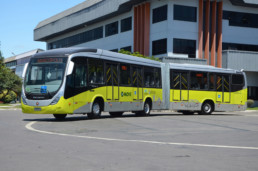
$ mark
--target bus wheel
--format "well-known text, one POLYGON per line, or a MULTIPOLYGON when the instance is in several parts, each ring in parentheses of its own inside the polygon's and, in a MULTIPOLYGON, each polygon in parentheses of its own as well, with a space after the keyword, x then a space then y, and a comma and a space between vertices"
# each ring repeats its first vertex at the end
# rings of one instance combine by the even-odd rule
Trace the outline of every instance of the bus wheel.
POLYGON ((88 118, 93 119, 100 118, 101 114, 101 107, 98 101, 95 101, 93 104, 92 108, 92 112, 87 114, 88 118))
POLYGON ((123 114, 123 112, 109 112, 110 116, 113 117, 121 117, 123 114))
POLYGON ((53 114, 53 116, 54 116, 56 120, 64 120, 66 118, 67 114, 53 114))
POLYGON ((203 104, 200 112, 198 112, 199 114, 206 115, 210 115, 213 111, 213 105, 209 102, 204 102, 204 104, 203 104))
POLYGON ((137 111, 136 116, 149 116, 150 114, 151 106, 149 102, 147 100, 144 104, 144 106, 143 111, 138 112, 137 111))

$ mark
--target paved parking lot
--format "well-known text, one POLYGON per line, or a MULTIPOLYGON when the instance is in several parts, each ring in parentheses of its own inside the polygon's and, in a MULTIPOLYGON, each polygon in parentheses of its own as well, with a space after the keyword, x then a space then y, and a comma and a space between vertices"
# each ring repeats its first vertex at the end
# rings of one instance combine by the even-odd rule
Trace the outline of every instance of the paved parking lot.
POLYGON ((233 113, 216 113, 210 116, 194 115, 182 115, 177 113, 159 112, 152 113, 150 117, 135 117, 129 113, 122 117, 118 118, 111 118, 106 112, 101 119, 93 120, 89 120, 87 116, 75 115, 70 116, 64 121, 57 121, 50 115, 23 115, 20 110, 0 110, 0 134, 1 138, 0 147, 0 169, 3 170, 156 170, 249 170, 258 170, 258 113, 254 111, 233 113))

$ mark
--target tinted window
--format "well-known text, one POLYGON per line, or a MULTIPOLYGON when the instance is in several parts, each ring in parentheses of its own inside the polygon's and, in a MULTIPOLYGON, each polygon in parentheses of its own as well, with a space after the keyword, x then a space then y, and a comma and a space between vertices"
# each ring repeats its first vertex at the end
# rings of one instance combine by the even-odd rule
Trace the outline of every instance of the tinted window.
POLYGON ((160 39, 162 40, 157 40, 152 42, 152 55, 156 55, 163 54, 167 53, 167 39, 160 39))
POLYGON ((115 52, 118 52, 118 49, 113 49, 109 51, 115 52))
POLYGON ((131 17, 121 20, 121 32, 123 32, 128 31, 132 29, 132 17, 131 17))
POLYGON ((76 57, 78 58, 73 58, 72 60, 74 63, 74 67, 73 72, 72 74, 67 76, 66 79, 66 86, 64 96, 65 100, 66 99, 83 92, 87 90, 88 89, 87 84, 87 58, 76 57))
POLYGON ((83 43, 95 40, 102 38, 103 38, 103 26, 96 28, 79 34, 62 39, 48 44, 48 49, 53 49, 57 48, 68 47, 83 43))
POLYGON ((231 91, 233 92, 242 90, 242 89, 244 85, 244 79, 243 75, 237 74, 233 74, 232 76, 232 80, 231 91))
POLYGON ((254 28, 258 28, 258 22, 257 17, 258 19, 258 14, 245 13, 229 11, 223 11, 223 19, 228 20, 229 20, 229 25, 231 26, 248 27, 254 28))
POLYGON ((184 72, 183 70, 182 72, 176 71, 171 71, 172 73, 171 88, 174 89, 188 90, 188 72, 184 72))
POLYGON ((191 80, 191 84, 190 88, 194 90, 201 90, 208 89, 207 73, 197 72, 191 72, 190 78, 191 80))
POLYGON ((195 40, 179 39, 173 39, 173 53, 183 54, 187 54, 189 58, 195 58, 196 56, 196 42, 195 40))
POLYGON ((126 64, 121 64, 120 67, 120 84, 123 85, 131 85, 131 79, 130 74, 131 76, 130 71, 130 65, 126 64))
POLYGON ((172 84, 172 89, 180 89, 180 73, 176 72, 172 72, 172 79, 171 84, 172 82, 171 86, 172 84))
POLYGON ((243 44, 231 43, 223 43, 222 45, 222 49, 225 50, 235 50, 250 51, 254 51, 258 52, 258 45, 243 44))
POLYGON ((222 76, 217 76, 216 79, 216 90, 218 91, 222 91, 223 87, 223 83, 222 76))
POLYGON ((213 74, 209 74, 209 88, 210 90, 214 90, 215 88, 215 75, 213 74))
POLYGON ((105 28, 105 36, 107 37, 118 33, 118 21, 116 22, 114 22, 106 25, 105 28))
POLYGON ((103 62, 102 60, 92 59, 87 60, 89 61, 89 84, 92 85, 94 84, 96 87, 96 84, 104 84, 104 77, 103 66, 103 62))
POLYGON ((153 23, 161 22, 162 21, 167 20, 167 5, 157 8, 153 9, 153 23))
POLYGON ((131 46, 129 46, 120 48, 122 50, 123 48, 123 50, 131 52, 132 50, 131 46))
POLYGON ((241 85, 245 84, 244 83, 244 79, 243 75, 232 75, 232 84, 241 85))
POLYGON ((159 88, 163 87, 161 85, 161 69, 157 69, 159 68, 155 69, 154 70, 154 75, 155 83, 155 87, 159 88))
POLYGON ((258 87, 248 87, 248 99, 258 100, 258 87))
POLYGON ((185 6, 179 5, 174 5, 174 20, 180 20, 185 21, 196 22, 196 7, 185 6))
POLYGON ((147 87, 155 87, 154 74, 154 70, 151 68, 145 68, 144 71, 144 86, 147 87))

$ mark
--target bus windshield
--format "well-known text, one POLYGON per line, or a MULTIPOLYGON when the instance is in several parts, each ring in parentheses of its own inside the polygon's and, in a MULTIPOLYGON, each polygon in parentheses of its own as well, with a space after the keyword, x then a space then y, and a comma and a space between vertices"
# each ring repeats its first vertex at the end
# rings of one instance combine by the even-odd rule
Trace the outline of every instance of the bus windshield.
POLYGON ((53 96, 58 90, 61 86, 63 80, 67 59, 68 58, 56 57, 51 57, 47 58, 43 57, 45 58, 37 58, 31 59, 31 61, 28 67, 25 78, 24 85, 25 93, 28 94, 42 94, 40 95, 46 94, 51 95, 53 96))

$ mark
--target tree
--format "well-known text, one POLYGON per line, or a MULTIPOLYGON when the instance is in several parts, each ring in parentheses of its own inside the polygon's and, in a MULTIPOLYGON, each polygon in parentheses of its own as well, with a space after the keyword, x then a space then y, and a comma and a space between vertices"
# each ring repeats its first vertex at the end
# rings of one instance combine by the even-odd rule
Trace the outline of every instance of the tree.
POLYGON ((4 58, 0 49, 0 65, 3 65, 4 61, 4 58))
POLYGON ((149 57, 150 56, 145 56, 139 53, 140 52, 135 52, 131 53, 130 51, 126 51, 122 49, 118 52, 120 53, 130 55, 139 57, 146 58, 151 60, 160 61, 160 59, 153 56, 149 57))
POLYGON ((17 94, 20 94, 21 90, 21 88, 22 82, 20 78, 8 68, 6 67, 5 66, 3 62, 3 58, 0 52, 0 99, 1 97, 0 101, 5 101, 5 99, 9 99, 7 102, 10 101, 10 95, 12 100, 13 99, 14 101, 14 97, 15 98, 13 93, 15 93, 17 97, 17 94))

